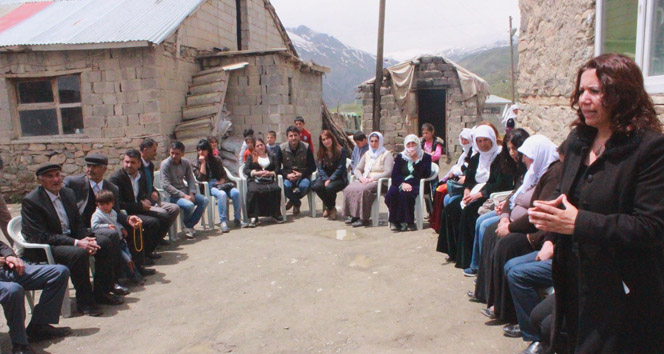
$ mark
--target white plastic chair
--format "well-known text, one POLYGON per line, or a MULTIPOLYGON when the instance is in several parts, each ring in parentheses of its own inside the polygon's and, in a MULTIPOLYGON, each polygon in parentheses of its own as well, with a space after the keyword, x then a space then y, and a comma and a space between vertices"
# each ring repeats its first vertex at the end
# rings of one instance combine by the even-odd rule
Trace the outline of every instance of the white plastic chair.
MULTIPOLYGON (((200 181, 196 180, 198 184, 203 186, 204 191, 204 195, 210 202, 207 208, 207 217, 210 230, 214 230, 215 221, 215 216, 218 202, 217 197, 211 194, 209 183, 206 181, 200 181)), ((228 169, 225 166, 224 169, 229 179, 235 182, 240 192, 240 198, 243 198, 240 188, 241 183, 241 179, 232 175, 228 169)), ((229 218, 230 212, 230 196, 227 200, 227 220, 232 220, 229 218)), ((246 208, 241 207, 243 214, 243 218, 246 222, 246 208)), ((243 206, 242 199, 240 205, 243 206)))
MULTIPOLYGON (((9 221, 8 228, 9 237, 14 241, 14 246, 17 256, 21 257, 25 249, 41 249, 45 252, 48 264, 52 265, 56 264, 51 249, 50 245, 46 244, 28 243, 21 234, 22 222, 22 216, 16 216, 9 221)), ((71 317, 71 307, 70 302, 69 291, 67 288, 63 301, 61 312, 62 317, 71 317)), ((25 295, 31 310, 34 310, 34 291, 26 291, 25 295)))
POLYGON ((423 223, 425 207, 425 199, 429 200, 433 199, 431 197, 433 191, 425 195, 425 184, 433 180, 438 177, 439 167, 437 163, 432 163, 431 168, 431 174, 428 178, 420 180, 420 192, 416 199, 415 207, 415 211, 416 225, 418 230, 421 230, 423 227, 423 223))
MULTIPOLYGON (((248 187, 247 182, 247 177, 244 173, 245 164, 242 164, 239 168, 238 174, 241 182, 238 184, 242 198, 242 205, 245 222, 249 222, 248 218, 247 195, 248 187)), ((286 200, 285 196, 283 180, 283 176, 279 174, 277 177, 277 182, 279 187, 281 191, 281 203, 280 207, 282 216, 286 221, 286 210, 285 206, 286 200)))

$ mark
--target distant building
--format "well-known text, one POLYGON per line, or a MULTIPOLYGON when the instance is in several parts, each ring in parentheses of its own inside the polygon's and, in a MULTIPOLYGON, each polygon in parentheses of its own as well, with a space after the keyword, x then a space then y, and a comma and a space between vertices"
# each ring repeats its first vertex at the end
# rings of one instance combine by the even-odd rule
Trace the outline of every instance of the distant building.
POLYGON ((211 132, 225 104, 236 132, 251 127, 259 134, 272 130, 283 133, 297 115, 303 116, 313 134, 318 134, 321 124, 322 74, 328 69, 300 60, 269 0, 119 0, 0 1, 0 149, 5 165, 0 182, 1 192, 22 193, 34 186, 34 170, 38 164, 47 161, 62 163, 66 174, 82 173, 83 157, 92 150, 108 154, 113 169, 119 168, 119 159, 126 148, 136 147, 144 137, 151 137, 160 142, 162 158, 169 141, 176 136, 187 141, 188 149, 211 132), (225 71, 220 67, 244 62, 225 71))
MULTIPOLYGON (((384 134, 386 146, 391 149, 402 150, 404 137, 409 134, 417 134, 421 137, 421 125, 429 122, 435 127, 436 135, 445 140, 446 151, 449 156, 456 156, 461 150, 457 136, 463 128, 472 127, 482 119, 482 111, 488 92, 488 85, 485 80, 447 59, 439 56, 422 56, 412 60, 396 65, 384 70, 384 76, 381 87, 381 106, 380 129, 384 134)), ((362 125, 365 132, 371 132, 373 121, 373 78, 358 87, 358 98, 362 99, 363 110, 362 125)))
POLYGON ((576 117, 570 106, 569 99, 575 84, 577 70, 588 60, 597 55, 612 52, 625 54, 633 58, 644 72, 646 88, 655 103, 660 119, 664 119, 664 25, 664 3, 660 0, 623 1, 593 0, 553 1, 520 0, 521 20, 519 44, 518 85, 519 102, 521 110, 516 126, 526 126, 529 131, 545 134, 560 143, 569 132, 569 125, 576 117))

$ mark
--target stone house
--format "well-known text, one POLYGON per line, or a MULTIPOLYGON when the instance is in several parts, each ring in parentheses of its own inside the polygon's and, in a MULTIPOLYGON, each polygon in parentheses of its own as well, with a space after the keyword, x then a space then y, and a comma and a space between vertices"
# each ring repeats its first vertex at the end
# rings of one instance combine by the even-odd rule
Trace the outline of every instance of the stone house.
POLYGON ((519 41, 518 88, 521 110, 517 124, 533 132, 543 134, 560 143, 569 133, 569 125, 575 118, 576 113, 570 108, 570 96, 575 84, 577 70, 588 60, 597 55, 611 52, 625 54, 633 58, 643 71, 646 88, 653 100, 660 119, 664 119, 664 25, 664 2, 660 0, 633 0, 623 1, 601 0, 578 0, 547 2, 532 0, 520 0, 521 20, 519 41))
MULTIPOLYGON (((386 148, 391 149, 402 150, 404 137, 409 134, 421 135, 421 125, 430 122, 436 130, 436 135, 444 139, 447 156, 454 157, 462 151, 457 136, 464 127, 472 127, 482 119, 482 110, 488 91, 488 84, 481 78, 444 57, 426 55, 385 69, 381 89, 380 129, 384 136, 386 148)), ((367 133, 371 132, 373 121, 373 96, 374 78, 358 86, 357 98, 362 99, 363 110, 362 119, 363 130, 367 133)))
MULTIPOLYGON (((2 0, 0 4, 0 151, 6 167, 0 173, 0 192, 20 195, 34 187, 34 170, 38 164, 48 161, 62 163, 66 174, 84 173, 83 157, 91 151, 105 153, 111 162, 110 171, 119 168, 120 157, 126 148, 137 147, 142 138, 151 137, 160 143, 159 158, 165 157, 167 143, 175 137, 174 130, 185 121, 204 118, 212 121, 227 109, 235 134, 250 126, 260 135, 272 129, 282 134, 297 115, 303 116, 314 134, 318 134, 321 124, 322 74, 328 69, 301 61, 269 0, 74 0, 66 1, 2 0), (214 66, 235 64, 232 70, 214 66)), ((212 130, 199 130, 196 139, 208 135, 212 130)))

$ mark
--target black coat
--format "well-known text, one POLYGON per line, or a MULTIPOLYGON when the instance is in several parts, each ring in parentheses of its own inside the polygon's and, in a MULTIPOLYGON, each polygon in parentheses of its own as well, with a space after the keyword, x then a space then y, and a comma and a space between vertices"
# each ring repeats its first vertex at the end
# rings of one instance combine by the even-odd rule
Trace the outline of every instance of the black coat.
POLYGON ((71 235, 69 236, 64 235, 57 212, 44 188, 40 186, 35 189, 26 195, 22 202, 21 217, 22 215, 22 234, 26 241, 33 243, 49 244, 53 246, 66 245, 74 245, 76 239, 81 239, 87 235, 87 231, 81 220, 75 201, 74 192, 70 189, 63 186, 59 193, 61 200, 68 218, 71 235))
MULTIPOLYGON (((81 175, 77 176, 69 176, 65 177, 63 184, 74 192, 75 202, 77 206, 80 203, 85 203, 86 207, 81 215, 82 222, 86 227, 90 227, 90 223, 92 215, 96 209, 96 201, 94 195, 91 190, 89 178, 85 175, 81 175)), ((118 213, 118 222, 128 229, 130 228, 127 217, 124 213, 122 213, 118 203, 119 197, 119 191, 118 187, 109 181, 104 179, 103 182, 102 189, 110 191, 114 194, 115 203, 113 209, 118 213)))
POLYGON ((143 204, 139 201, 149 199, 146 194, 147 188, 147 182, 143 173, 139 168, 138 172, 141 176, 138 182, 139 186, 138 197, 135 198, 131 179, 127 172, 123 169, 120 169, 113 173, 110 180, 118 189, 118 199, 115 203, 121 209, 126 211, 130 215, 144 214, 147 211, 143 209, 143 204))
MULTIPOLYGON (((565 317, 571 350, 587 353, 610 352, 650 353, 664 351, 664 138, 661 134, 648 131, 628 135, 614 134, 605 145, 605 152, 591 165, 577 183, 578 197, 577 206, 579 210, 573 235, 557 235, 553 266, 553 273, 556 301, 554 341, 560 331, 565 317)), ((574 192, 574 180, 587 154, 596 133, 594 128, 585 127, 573 130, 569 137, 570 146, 565 158, 559 191, 570 197, 574 192)))
MULTIPOLYGON (((257 161, 255 162, 253 161, 253 157, 250 153, 244 165, 243 173, 249 181, 256 179, 251 176, 251 171, 255 170, 258 171, 264 170, 271 171, 275 171, 275 176, 280 174, 280 164, 277 156, 270 151, 267 154, 270 162, 268 166, 264 169, 259 165, 257 161)), ((276 176, 275 179, 276 182, 276 176)))

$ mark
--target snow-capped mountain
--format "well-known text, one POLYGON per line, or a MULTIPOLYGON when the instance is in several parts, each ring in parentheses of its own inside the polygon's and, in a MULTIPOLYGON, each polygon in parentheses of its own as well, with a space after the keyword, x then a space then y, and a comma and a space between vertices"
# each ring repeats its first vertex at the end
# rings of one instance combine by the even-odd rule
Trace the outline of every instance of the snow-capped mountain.
MULTIPOLYGON (((457 61, 463 58, 471 56, 488 50, 500 47, 509 46, 509 40, 501 40, 493 43, 473 48, 452 48, 444 50, 435 54, 436 55, 441 55, 450 59, 454 61, 457 61)), ((514 45, 517 46, 518 44, 518 39, 516 36, 514 40, 514 45)))
MULTIPOLYGON (((374 77, 375 73, 376 57, 364 51, 346 45, 330 35, 316 32, 305 26, 300 26, 296 28, 287 28, 288 35, 294 44, 299 55, 302 59, 315 62, 317 64, 331 67, 331 72, 325 75, 323 79, 323 98, 328 105, 333 107, 340 103, 347 103, 355 101, 355 89, 362 82, 374 77)), ((397 63, 394 59, 385 59, 383 66, 388 67, 397 63)))

